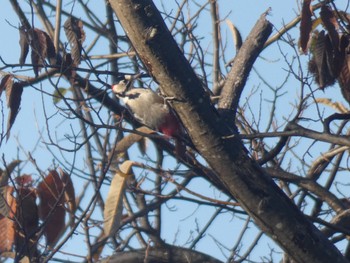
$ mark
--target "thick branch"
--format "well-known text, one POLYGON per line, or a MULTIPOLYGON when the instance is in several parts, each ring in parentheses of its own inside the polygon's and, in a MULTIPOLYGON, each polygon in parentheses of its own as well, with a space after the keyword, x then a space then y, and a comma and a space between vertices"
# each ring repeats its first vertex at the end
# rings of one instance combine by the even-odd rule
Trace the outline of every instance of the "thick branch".
POLYGON ((111 5, 125 31, 142 61, 156 81, 161 85, 161 89, 165 96, 175 98, 171 104, 186 128, 196 148, 209 164, 223 184, 253 218, 261 229, 280 244, 282 248, 298 262, 347 262, 337 249, 304 216, 291 202, 286 196, 249 156, 238 136, 224 140, 223 137, 233 133, 225 122, 221 120, 216 110, 212 105, 199 80, 173 39, 162 18, 151 0, 110 0, 111 5))
POLYGON ((234 60, 231 70, 228 75, 224 86, 221 92, 218 107, 224 119, 233 127, 236 112, 241 94, 245 85, 254 63, 261 51, 263 50, 265 42, 272 31, 272 25, 266 18, 267 13, 264 13, 260 18, 243 44, 234 60))
MULTIPOLYGON (((265 138, 278 137, 287 138, 293 136, 297 136, 305 138, 309 138, 314 140, 319 141, 346 146, 350 146, 349 136, 345 135, 336 135, 324 132, 319 132, 306 128, 305 128, 298 124, 294 122, 290 122, 286 127, 285 131, 279 132, 271 132, 251 134, 241 134, 238 136, 242 139, 248 139, 265 138)), ((230 136, 226 137, 230 139, 230 136)))
POLYGON ((165 263, 169 262, 185 263, 189 262, 194 263, 200 263, 204 262, 211 263, 221 263, 221 261, 199 252, 194 251, 184 248, 172 246, 167 247, 169 248, 150 248, 146 250, 138 250, 122 252, 118 252, 114 255, 100 262, 105 263, 124 263, 147 262, 161 262, 165 263))

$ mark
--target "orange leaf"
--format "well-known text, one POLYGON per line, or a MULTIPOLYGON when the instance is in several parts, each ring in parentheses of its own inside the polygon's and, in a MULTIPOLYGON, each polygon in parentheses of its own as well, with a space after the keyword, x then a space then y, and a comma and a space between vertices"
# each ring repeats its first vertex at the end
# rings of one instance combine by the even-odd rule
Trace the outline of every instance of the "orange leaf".
POLYGON ((11 251, 12 250, 12 246, 14 243, 15 233, 15 229, 13 217, 13 213, 15 213, 16 206, 15 205, 15 199, 12 195, 14 190, 14 188, 9 186, 5 186, 7 187, 4 187, 4 196, 0 196, 4 201, 11 212, 9 213, 9 217, 4 216, 0 214, 0 234, 1 232, 0 239, 0 253, 7 251, 11 251))
POLYGON ((67 205, 68 210, 70 214, 71 219, 71 223, 75 223, 74 222, 75 217, 74 214, 76 210, 75 193, 75 192, 73 184, 70 177, 68 173, 59 168, 60 175, 64 186, 64 200, 67 205))

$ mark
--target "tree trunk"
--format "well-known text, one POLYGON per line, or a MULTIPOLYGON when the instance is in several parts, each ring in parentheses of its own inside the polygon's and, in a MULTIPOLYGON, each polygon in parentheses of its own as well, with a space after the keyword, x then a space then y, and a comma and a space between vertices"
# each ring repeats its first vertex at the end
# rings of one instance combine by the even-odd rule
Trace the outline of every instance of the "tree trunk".
POLYGON ((138 54, 151 75, 160 85, 163 96, 176 98, 171 103, 187 130, 196 148, 215 172, 218 178, 227 189, 240 203, 261 229, 278 243, 292 257, 298 262, 347 262, 346 260, 330 241, 308 220, 276 185, 268 175, 264 173, 257 163, 251 159, 234 129, 226 124, 212 105, 208 96, 205 92, 200 81, 178 47, 167 28, 161 16, 151 0, 111 0, 110 3, 120 22, 138 54))

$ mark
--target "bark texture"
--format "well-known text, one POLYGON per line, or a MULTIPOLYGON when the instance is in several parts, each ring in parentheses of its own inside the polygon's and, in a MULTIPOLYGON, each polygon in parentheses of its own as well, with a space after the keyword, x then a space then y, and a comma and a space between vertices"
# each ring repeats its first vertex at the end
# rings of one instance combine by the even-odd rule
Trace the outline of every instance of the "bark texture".
POLYGON ((255 61, 264 47, 265 43, 272 31, 272 25, 266 18, 267 13, 264 13, 259 19, 240 49, 233 61, 232 66, 220 94, 220 98, 218 104, 218 109, 221 115, 229 125, 233 126, 240 97, 252 68, 255 61))

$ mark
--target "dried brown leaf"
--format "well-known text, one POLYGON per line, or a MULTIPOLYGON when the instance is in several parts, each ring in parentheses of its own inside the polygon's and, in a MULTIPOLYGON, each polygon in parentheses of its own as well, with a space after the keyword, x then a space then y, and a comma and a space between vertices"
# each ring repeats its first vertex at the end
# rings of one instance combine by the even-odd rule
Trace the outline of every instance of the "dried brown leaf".
POLYGON ((345 61, 338 77, 338 80, 343 96, 348 103, 350 103, 350 55, 346 55, 345 61))
POLYGON ((31 61, 33 65, 33 71, 37 77, 39 72, 44 65, 46 57, 51 64, 56 64, 56 51, 53 43, 49 35, 45 32, 36 28, 32 28, 26 32, 23 26, 20 30, 20 41, 19 41, 21 49, 20 64, 23 65, 27 56, 29 50, 29 46, 31 46, 31 61))
POLYGON ((36 234, 38 230, 38 225, 39 221, 36 200, 36 193, 34 189, 27 187, 29 181, 31 181, 30 176, 25 175, 20 177, 17 181, 24 182, 24 184, 17 185, 16 190, 16 199, 14 196, 15 188, 7 185, 8 176, 20 162, 19 160, 14 160, 7 166, 5 170, 1 170, 1 191, 3 194, 1 197, 6 205, 6 215, 0 215, 0 252, 5 251, 11 251, 14 244, 16 252, 16 257, 20 259, 25 256, 29 256, 31 259, 37 252, 36 234))
POLYGON ((82 44, 85 40, 85 33, 83 29, 83 24, 81 20, 73 17, 69 17, 64 24, 64 27, 65 33, 70 44, 72 57, 75 65, 79 65, 81 61, 82 44))
MULTIPOLYGON (((0 217, 8 217, 10 213, 10 206, 8 200, 8 193, 9 187, 7 184, 7 179, 6 181, 6 185, 5 182, 1 182, 0 189, 0 217)), ((3 176, 1 179, 8 178, 5 176, 3 176)), ((2 180, 0 181, 4 181, 6 180, 2 180)))
POLYGON ((49 35, 45 32, 42 31, 44 34, 46 41, 47 50, 46 53, 46 57, 51 65, 55 65, 56 63, 56 50, 53 42, 49 35))
POLYGON ((8 177, 6 173, 3 173, 0 177, 0 195, 1 193, 0 200, 0 214, 7 216, 7 213, 4 213, 5 210, 3 210, 4 204, 6 202, 2 203, 1 204, 2 200, 5 200, 4 197, 6 195, 6 191, 5 189, 8 185, 8 177))
POLYGON ((16 251, 20 256, 20 258, 24 256, 28 256, 31 258, 36 255, 37 251, 37 242, 36 234, 38 230, 39 221, 38 212, 38 208, 36 204, 36 191, 32 188, 28 188, 24 187, 18 189, 16 201, 15 240, 16 251))
POLYGON ((76 210, 75 191, 72 181, 68 173, 59 168, 58 171, 59 169, 60 176, 63 183, 64 191, 64 201, 69 212, 71 220, 71 224, 75 224, 74 223, 75 216, 74 215, 76 210))
POLYGON ((91 251, 95 251, 94 252, 91 258, 92 258, 93 262, 99 262, 100 257, 105 245, 106 241, 103 240, 99 242, 95 242, 91 247, 91 251))
POLYGON ((144 155, 146 154, 147 146, 147 139, 148 138, 144 137, 142 139, 138 141, 138 145, 137 143, 138 149, 139 149, 141 154, 144 155))
POLYGON ((319 86, 322 89, 333 84, 339 74, 339 70, 336 69, 336 64, 332 45, 329 37, 323 30, 320 32, 315 32, 313 36, 310 51, 311 49, 312 57, 309 63, 309 70, 314 76, 316 82, 319 86))
POLYGON ((339 47, 339 35, 338 33, 339 25, 335 16, 334 15, 333 11, 329 5, 323 5, 321 8, 320 15, 322 22, 326 29, 330 38, 332 44, 335 50, 337 51, 339 47))
POLYGON ((51 170, 41 183, 40 182, 37 188, 37 192, 40 200, 39 207, 39 218, 45 222, 43 231, 47 241, 47 244, 50 246, 54 245, 60 237, 65 226, 65 214, 64 201, 63 199, 64 195, 62 192, 64 189, 64 185, 59 175, 56 170, 51 170))
POLYGON ((28 231, 24 231, 29 234, 30 234, 37 230, 38 222, 39 219, 38 214, 38 209, 36 203, 36 193, 34 189, 32 188, 22 187, 24 188, 19 188, 17 200, 17 206, 16 213, 17 219, 21 222, 21 226, 25 228, 28 231))
MULTIPOLYGON (((128 150, 134 143, 142 141, 144 138, 144 136, 137 134, 129 134, 129 135, 125 137, 117 143, 115 150, 115 153, 118 154, 122 153, 128 150)), ((147 134, 152 134, 156 133, 155 131, 148 128, 144 126, 141 127, 137 129, 137 131, 147 134)))
POLYGON ((307 52, 307 50, 310 37, 312 28, 312 15, 311 4, 311 0, 304 0, 303 2, 301 14, 300 30, 300 34, 299 45, 301 50, 305 55, 307 52))
POLYGON ((341 113, 345 113, 349 112, 349 108, 348 110, 342 103, 338 101, 334 102, 331 99, 327 98, 316 98, 315 102, 320 103, 326 105, 334 109, 338 112, 341 113))
POLYGON ((133 161, 127 160, 119 167, 119 171, 117 172, 112 180, 107 198, 105 203, 104 216, 104 235, 107 237, 114 234, 119 228, 122 216, 123 206, 123 198, 125 187, 125 183, 128 177, 131 172, 131 167, 132 169, 133 161))
MULTIPOLYGON (((11 251, 12 249, 12 245, 14 244, 15 234, 15 227, 13 217, 14 213, 7 213, 7 216, 2 215, 0 214, 0 253, 2 253, 6 251, 11 251)), ((4 195, 0 197, 6 204, 7 210, 10 211, 15 212, 16 207, 15 202, 16 204, 15 199, 12 194, 13 194, 14 188, 9 186, 5 186, 7 187, 2 188, 2 193, 3 191, 4 195)))
POLYGON ((336 79, 339 75, 341 69, 344 62, 344 57, 345 53, 344 52, 340 52, 338 47, 334 47, 331 42, 330 36, 327 33, 326 43, 325 47, 327 68, 331 82, 329 85, 333 85, 336 79))
POLYGON ((8 179, 10 174, 11 174, 21 161, 19 160, 15 160, 10 163, 11 164, 6 165, 5 169, 4 170, 0 169, 0 187, 9 185, 8 184, 8 179))
POLYGON ((15 120, 19 110, 21 101, 21 97, 23 92, 23 87, 21 83, 16 82, 11 85, 7 86, 6 90, 7 100, 7 105, 9 109, 9 113, 7 125, 7 139, 9 138, 10 134, 10 130, 15 120))
POLYGON ((0 215, 7 217, 10 215, 10 207, 8 200, 9 200, 8 193, 8 182, 9 176, 21 161, 19 160, 15 160, 10 163, 11 164, 6 165, 6 167, 4 170, 0 169, 0 215))
POLYGON ((19 60, 19 64, 22 65, 24 64, 29 51, 29 40, 24 28, 25 27, 20 27, 19 31, 20 35, 20 37, 19 42, 21 51, 19 60))
POLYGON ((2 93, 5 90, 7 90, 7 88, 11 89, 11 87, 13 84, 13 76, 11 74, 7 74, 1 79, 0 86, 0 97, 2 93))
POLYGON ((31 54, 31 58, 33 66, 33 70, 35 74, 35 76, 38 76, 38 74, 41 69, 44 65, 44 61, 47 53, 47 43, 46 39, 45 34, 44 32, 38 29, 35 28, 30 30, 29 34, 31 42, 30 43, 32 50, 31 54))
POLYGON ((331 40, 327 44, 326 55, 327 53, 327 62, 329 70, 331 71, 332 77, 337 78, 342 68, 344 62, 345 52, 345 47, 348 45, 343 40, 347 40, 343 35, 340 39, 340 36, 338 32, 340 27, 334 12, 329 5, 323 5, 321 8, 320 16, 323 24, 328 32, 329 40, 331 40))
POLYGON ((23 174, 23 175, 16 177, 15 180, 16 183, 19 188, 27 188, 32 187, 33 183, 33 181, 32 176, 27 174, 23 174))
MULTIPOLYGON (((114 163, 118 163, 118 160, 121 159, 125 152, 135 143, 139 143, 138 145, 140 150, 142 154, 145 154, 146 150, 146 139, 144 136, 137 134, 129 134, 129 135, 125 137, 117 143, 117 144, 114 151, 110 153, 109 159, 112 159, 113 164, 114 163)), ((145 126, 140 126, 142 127, 137 128, 137 131, 147 134, 152 134, 157 133, 153 130, 152 130, 145 126)))
POLYGON ((231 32, 235 46, 236 52, 236 54, 242 45, 242 37, 238 29, 237 28, 230 20, 226 19, 226 23, 228 26, 231 32))

